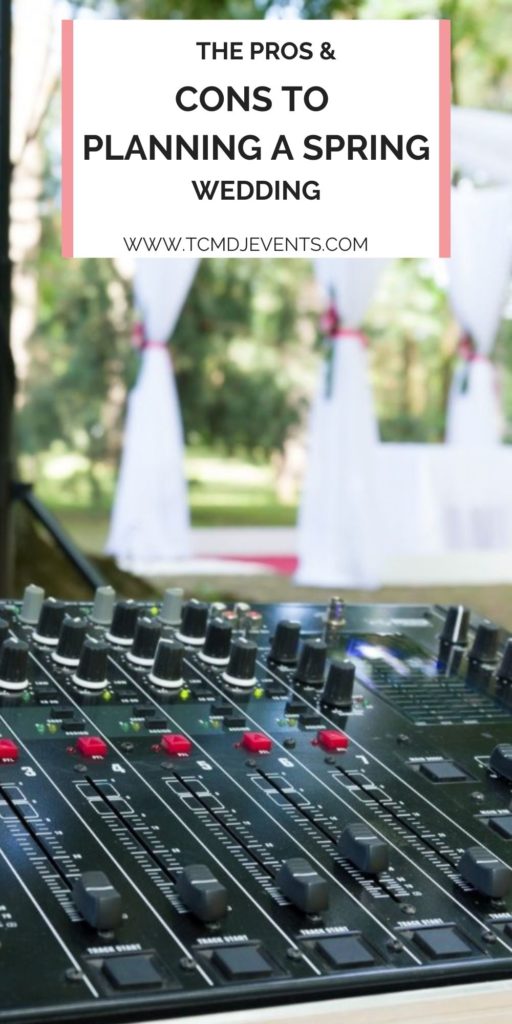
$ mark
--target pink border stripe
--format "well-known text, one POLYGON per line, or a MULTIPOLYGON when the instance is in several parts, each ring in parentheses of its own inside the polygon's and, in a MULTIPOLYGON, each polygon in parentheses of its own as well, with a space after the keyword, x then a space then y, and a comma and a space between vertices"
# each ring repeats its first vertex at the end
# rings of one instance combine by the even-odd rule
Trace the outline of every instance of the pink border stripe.
POLYGON ((439 257, 449 257, 451 252, 451 25, 449 20, 439 20, 439 27, 439 257))
POLYGON ((62 20, 62 27, 62 256, 68 258, 73 257, 74 240, 73 205, 74 207, 73 183, 73 20, 62 20))

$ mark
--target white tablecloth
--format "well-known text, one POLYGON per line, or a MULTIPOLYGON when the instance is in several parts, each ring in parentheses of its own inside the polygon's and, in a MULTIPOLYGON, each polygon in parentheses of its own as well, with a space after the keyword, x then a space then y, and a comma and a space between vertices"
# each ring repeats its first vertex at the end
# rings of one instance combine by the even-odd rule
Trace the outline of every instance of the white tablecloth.
MULTIPOLYGON (((385 566, 389 559, 426 557, 451 553, 512 550, 512 446, 505 445, 470 447, 452 445, 379 443, 376 448, 372 467, 374 503, 372 518, 376 556, 375 579, 381 581, 386 574, 385 566)), ((320 489, 313 509, 310 495, 308 514, 304 516, 298 530, 299 567, 296 578, 299 583, 315 585, 361 586, 362 581, 351 574, 350 567, 358 561, 346 551, 347 541, 343 534, 343 515, 339 517, 337 530, 335 519, 326 517, 320 489), (345 570, 341 574, 337 568, 343 564, 345 570)), ((352 534, 350 546, 363 542, 363 532, 358 539, 357 531, 352 534)))

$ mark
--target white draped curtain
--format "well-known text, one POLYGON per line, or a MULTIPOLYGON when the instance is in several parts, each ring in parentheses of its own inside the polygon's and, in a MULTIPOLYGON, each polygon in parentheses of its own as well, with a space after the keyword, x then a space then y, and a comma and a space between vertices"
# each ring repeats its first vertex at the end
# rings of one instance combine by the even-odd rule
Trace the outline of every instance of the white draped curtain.
POLYGON ((369 377, 365 340, 358 329, 367 310, 386 260, 368 259, 316 260, 315 271, 324 292, 327 307, 329 303, 335 308, 340 321, 339 328, 328 341, 330 351, 321 370, 317 392, 312 405, 308 439, 307 467, 300 504, 297 539, 299 562, 296 580, 300 585, 377 587, 380 562, 377 540, 379 534, 376 502, 374 464, 378 439, 378 430, 369 377))
POLYGON ((452 193, 452 254, 448 270, 448 291, 453 311, 461 330, 460 360, 454 375, 448 402, 446 439, 450 444, 485 445, 500 443, 502 434, 502 420, 496 373, 491 357, 503 310, 512 261, 512 187, 508 184, 477 187, 464 180, 452 193))
POLYGON ((128 400, 121 464, 106 550, 115 557, 121 566, 136 572, 156 571, 166 563, 190 556, 189 514, 183 458, 184 454, 182 423, 171 357, 167 344, 176 324, 196 272, 199 260, 194 259, 142 259, 135 262, 134 295, 141 322, 143 340, 138 378, 128 400))

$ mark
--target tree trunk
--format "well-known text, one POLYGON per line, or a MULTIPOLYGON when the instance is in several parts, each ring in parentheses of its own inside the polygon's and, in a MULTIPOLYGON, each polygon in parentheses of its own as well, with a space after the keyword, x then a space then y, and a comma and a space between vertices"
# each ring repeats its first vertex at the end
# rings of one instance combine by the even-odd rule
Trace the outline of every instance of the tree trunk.
POLYGON ((11 430, 15 383, 14 368, 10 346, 11 288, 11 267, 9 253, 9 203, 11 170, 10 159, 10 78, 11 56, 11 2, 0 3, 0 596, 7 596, 12 584, 12 550, 10 530, 10 511, 11 451, 12 437, 11 430))

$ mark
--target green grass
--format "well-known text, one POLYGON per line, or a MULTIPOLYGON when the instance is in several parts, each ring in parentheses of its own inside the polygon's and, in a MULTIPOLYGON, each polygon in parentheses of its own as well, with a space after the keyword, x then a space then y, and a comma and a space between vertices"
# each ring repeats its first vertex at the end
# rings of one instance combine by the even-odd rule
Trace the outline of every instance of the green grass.
MULTIPOLYGON (((251 527, 294 526, 298 507, 278 502, 272 468, 268 465, 257 464, 237 458, 227 458, 211 452, 195 451, 186 455, 186 467, 192 526, 198 527, 251 527)), ((93 501, 89 474, 83 461, 66 453, 54 452, 39 457, 36 472, 34 466, 26 466, 24 474, 27 479, 35 479, 36 493, 56 515, 83 549, 90 552, 101 552, 105 545, 116 478, 106 465, 95 466, 95 476, 100 489, 93 501)))

